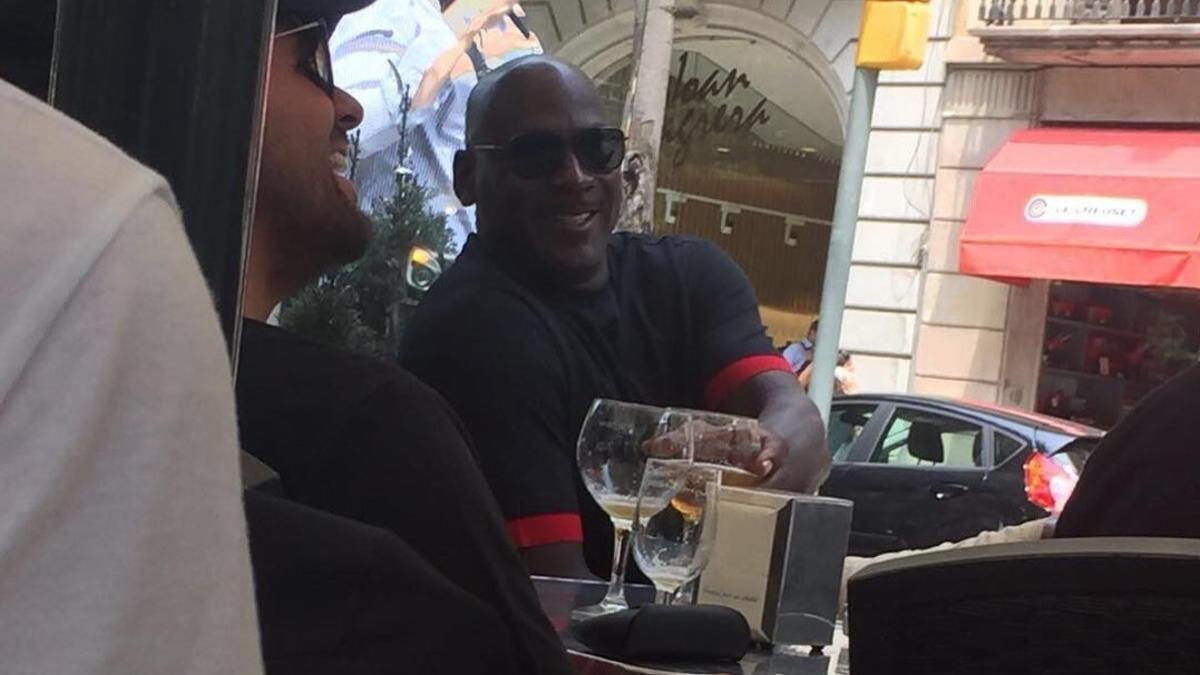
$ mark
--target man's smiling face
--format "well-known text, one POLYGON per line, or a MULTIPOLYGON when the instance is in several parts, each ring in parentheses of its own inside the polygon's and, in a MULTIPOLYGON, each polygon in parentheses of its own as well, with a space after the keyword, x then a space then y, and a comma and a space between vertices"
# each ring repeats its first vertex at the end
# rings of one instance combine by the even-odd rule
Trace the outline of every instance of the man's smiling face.
MULTIPOLYGON (((464 159, 466 171, 459 181, 460 195, 477 204, 477 223, 481 236, 500 247, 522 264, 567 286, 587 285, 604 276, 607 237, 617 223, 622 196, 620 171, 597 172, 586 170, 568 148, 555 169, 544 176, 523 177, 514 172, 511 160, 502 153, 476 152, 464 159)), ((567 140, 579 131, 606 127, 601 101, 592 83, 577 70, 551 62, 534 62, 507 73, 495 86, 470 143, 502 145, 531 133, 547 133, 567 140)))
POLYGON ((356 189, 348 177, 348 132, 362 123, 362 109, 354 98, 337 88, 330 97, 315 79, 312 67, 314 55, 320 58, 319 50, 324 48, 324 38, 320 27, 276 39, 270 68, 265 129, 257 207, 263 219, 279 232, 276 238, 289 252, 322 269, 352 261, 363 254, 372 236, 370 221, 358 210, 356 189))

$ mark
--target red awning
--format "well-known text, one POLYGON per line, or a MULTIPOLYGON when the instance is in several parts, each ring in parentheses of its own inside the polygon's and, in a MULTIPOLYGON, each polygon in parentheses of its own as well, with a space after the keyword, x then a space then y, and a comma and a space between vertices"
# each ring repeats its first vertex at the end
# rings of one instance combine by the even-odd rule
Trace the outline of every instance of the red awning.
POLYGON ((1052 279, 1139 285, 1200 288, 1200 132, 1063 128, 1043 128, 1015 132, 977 178, 970 212, 960 237, 959 266, 963 273, 1002 279, 1052 279))

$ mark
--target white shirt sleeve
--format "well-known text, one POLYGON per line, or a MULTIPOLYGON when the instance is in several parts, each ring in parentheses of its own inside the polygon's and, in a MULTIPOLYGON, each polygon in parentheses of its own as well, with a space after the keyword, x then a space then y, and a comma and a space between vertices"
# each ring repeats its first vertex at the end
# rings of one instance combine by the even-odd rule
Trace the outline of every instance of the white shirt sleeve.
MULTIPOLYGON (((0 253, 0 665, 6 675, 254 674, 262 672, 238 466, 238 449, 230 368, 214 309, 169 192, 162 179, 128 164, 108 164, 106 181, 121 188, 88 202, 86 188, 54 183, 57 202, 41 201, 34 181, 0 220, 5 243, 0 253), (60 216, 84 205, 74 219, 60 216)), ((0 178, 21 181, 10 165, 0 168, 0 178)), ((78 153, 64 157, 64 165, 87 160, 78 153)), ((99 175, 84 163, 79 175, 99 175)))
POLYGON ((794 342, 786 346, 781 355, 789 362, 793 372, 798 370, 805 360, 805 352, 803 346, 798 343, 794 342))
POLYGON ((1047 527, 1052 525, 1054 518, 1043 518, 1012 526, 1007 526, 995 531, 986 531, 975 536, 960 541, 943 543, 929 548, 898 551, 865 558, 852 556, 847 556, 844 561, 843 574, 840 591, 840 606, 845 607, 848 581, 865 568, 873 564, 925 553, 947 550, 1001 544, 1038 541, 1046 536, 1047 527))

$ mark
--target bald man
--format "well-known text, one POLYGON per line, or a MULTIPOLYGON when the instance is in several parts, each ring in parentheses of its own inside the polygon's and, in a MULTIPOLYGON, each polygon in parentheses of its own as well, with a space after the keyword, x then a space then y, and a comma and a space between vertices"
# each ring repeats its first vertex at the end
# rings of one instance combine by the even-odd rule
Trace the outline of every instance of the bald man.
POLYGON ((477 206, 477 229, 455 264, 429 293, 408 327, 402 358, 406 366, 447 398, 465 422, 478 447, 482 468, 505 515, 509 532, 533 573, 568 576, 608 575, 611 560, 612 524, 583 488, 575 462, 575 440, 592 399, 602 397, 660 405, 698 407, 756 416, 768 435, 751 467, 769 487, 812 492, 822 483, 830 462, 818 414, 765 334, 752 289, 742 271, 712 243, 697 239, 612 233, 622 206, 620 168, 626 144, 621 131, 606 124, 599 95, 591 81, 576 68, 549 57, 535 56, 513 61, 483 77, 468 103, 466 148, 455 156, 455 190, 463 204, 477 206))

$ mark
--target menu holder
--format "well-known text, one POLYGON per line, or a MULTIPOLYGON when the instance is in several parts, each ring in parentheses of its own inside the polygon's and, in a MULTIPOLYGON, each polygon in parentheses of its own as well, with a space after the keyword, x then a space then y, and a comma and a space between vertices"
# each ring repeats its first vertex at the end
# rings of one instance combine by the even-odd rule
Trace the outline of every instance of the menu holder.
POLYGON ((755 641, 776 644, 822 646, 833 644, 842 571, 851 525, 852 503, 845 500, 776 491, 722 487, 719 505, 717 534, 712 557, 699 582, 698 603, 722 605, 739 611, 746 618, 755 641))

